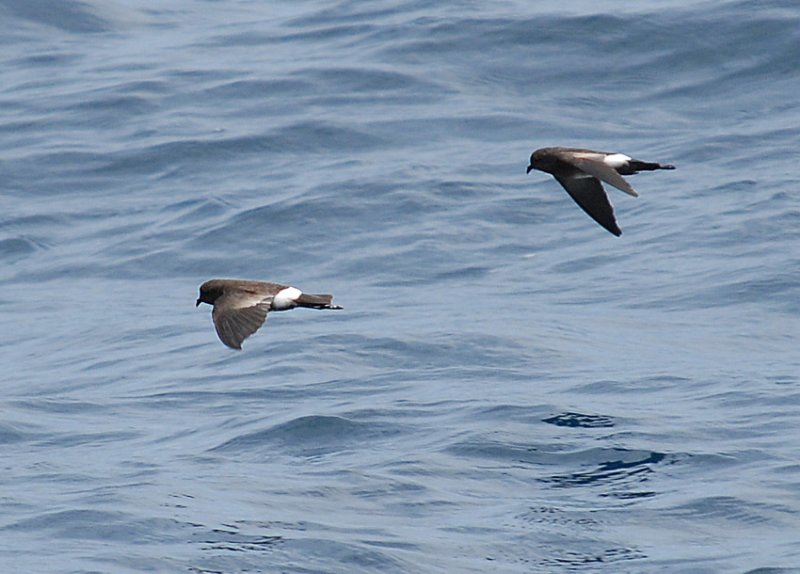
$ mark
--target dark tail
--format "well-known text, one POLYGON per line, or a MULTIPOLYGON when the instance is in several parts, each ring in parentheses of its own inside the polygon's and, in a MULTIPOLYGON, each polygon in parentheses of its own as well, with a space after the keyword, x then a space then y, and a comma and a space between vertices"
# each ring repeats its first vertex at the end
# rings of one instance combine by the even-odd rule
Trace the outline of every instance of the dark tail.
POLYGON ((332 304, 333 296, 328 294, 307 294, 303 293, 296 301, 297 307, 302 307, 318 309, 342 309, 342 307, 332 304))
POLYGON ((660 169, 664 169, 668 170, 675 169, 675 165, 666 164, 662 164, 651 162, 646 162, 638 160, 633 159, 628 162, 628 168, 632 170, 634 173, 638 171, 651 171, 660 169))

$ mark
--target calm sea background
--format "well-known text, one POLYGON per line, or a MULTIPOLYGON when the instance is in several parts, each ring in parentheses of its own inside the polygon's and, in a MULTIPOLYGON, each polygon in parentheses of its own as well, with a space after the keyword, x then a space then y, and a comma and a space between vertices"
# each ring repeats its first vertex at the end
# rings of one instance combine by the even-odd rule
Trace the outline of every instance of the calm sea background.
POLYGON ((800 10, 797 0, 727 1, 380 1, 0 0, 0 461, 0 565, 4 572, 385 573, 527 572, 788 574, 800 572, 800 10), (624 235, 616 239, 585 216, 550 175, 524 172, 532 149, 553 145, 589 147, 677 165, 676 171, 632 175, 639 199, 609 189, 624 235), (332 292, 344 311, 277 313, 236 353, 218 342, 207 305, 195 309, 198 285, 213 276, 288 282, 310 292, 332 292))

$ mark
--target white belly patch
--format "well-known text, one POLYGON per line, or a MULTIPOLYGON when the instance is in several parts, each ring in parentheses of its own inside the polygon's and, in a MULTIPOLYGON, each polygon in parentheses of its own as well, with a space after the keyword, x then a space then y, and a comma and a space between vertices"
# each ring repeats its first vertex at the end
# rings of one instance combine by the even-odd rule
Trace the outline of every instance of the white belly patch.
POLYGON ((613 168, 618 168, 624 166, 631 159, 629 156, 619 153, 606 156, 603 161, 607 165, 613 168))
POLYGON ((291 309, 296 306, 296 300, 303 294, 300 290, 294 287, 287 287, 277 293, 272 300, 272 309, 278 311, 291 309))

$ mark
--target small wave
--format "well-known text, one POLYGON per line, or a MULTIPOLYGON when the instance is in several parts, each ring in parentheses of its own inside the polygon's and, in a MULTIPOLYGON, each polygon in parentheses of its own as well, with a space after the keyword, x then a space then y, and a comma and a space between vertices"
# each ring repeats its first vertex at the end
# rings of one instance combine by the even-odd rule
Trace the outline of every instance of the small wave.
POLYGON ((543 422, 559 426, 578 428, 607 428, 615 426, 613 417, 601 415, 592 415, 573 412, 566 412, 543 419, 543 422))
POLYGON ((302 456, 315 456, 349 449, 365 442, 379 441, 398 434, 399 430, 395 427, 381 424, 356 422, 343 417, 333 416, 310 415, 301 417, 261 430, 240 435, 212 449, 214 452, 237 453, 270 452, 276 449, 284 453, 302 456))
POLYGON ((108 31, 110 27, 109 22, 91 11, 87 3, 73 0, 65 0, 57 2, 53 2, 46 0, 4 0, 1 5, 14 17, 23 20, 56 28, 71 33, 99 33, 108 31))

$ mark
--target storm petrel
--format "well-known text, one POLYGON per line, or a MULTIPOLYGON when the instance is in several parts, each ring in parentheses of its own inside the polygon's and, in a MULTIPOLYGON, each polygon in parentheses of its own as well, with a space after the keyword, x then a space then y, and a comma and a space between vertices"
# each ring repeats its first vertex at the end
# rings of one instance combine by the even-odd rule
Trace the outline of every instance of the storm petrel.
POLYGON ((661 169, 675 169, 674 165, 669 165, 640 161, 620 153, 613 153, 573 148, 549 147, 538 149, 532 153, 526 172, 536 169, 553 175, 577 204, 591 217, 604 228, 616 236, 620 236, 622 232, 618 226, 614 214, 613 207, 600 181, 605 182, 637 198, 639 195, 621 175, 631 175, 641 171, 649 171, 661 169))
POLYGON ((268 312, 289 310, 298 307, 321 309, 339 309, 343 308, 332 304, 332 294, 305 294, 295 287, 273 283, 247 280, 225 279, 212 279, 202 284, 199 289, 199 297, 196 302, 197 307, 201 302, 213 305, 212 318, 218 335, 221 341, 230 348, 240 350, 243 341, 258 330, 266 320, 268 312))

